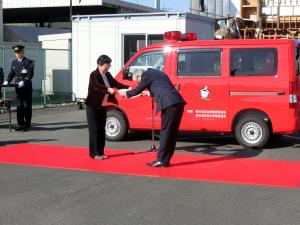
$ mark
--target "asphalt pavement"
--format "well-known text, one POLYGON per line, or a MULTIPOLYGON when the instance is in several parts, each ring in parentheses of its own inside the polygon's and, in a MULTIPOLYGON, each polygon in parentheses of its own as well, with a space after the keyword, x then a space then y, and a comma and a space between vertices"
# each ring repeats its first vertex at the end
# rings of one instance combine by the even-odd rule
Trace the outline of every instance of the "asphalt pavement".
MULTIPOLYGON (((98 225, 160 225, 285 225, 298 225, 300 220, 300 193, 299 188, 284 188, 221 183, 215 182, 193 181, 144 177, 55 169, 0 164, 0 225, 98 225)), ((37 109, 33 111, 32 128, 29 132, 9 132, 7 122, 7 114, 0 114, 0 146, 23 143, 39 143, 57 145, 82 146, 88 147, 88 137, 85 110, 78 110, 76 106, 66 106, 53 108, 37 109)), ((208 134, 199 134, 181 133, 178 140, 176 151, 185 154, 210 155, 222 155, 247 158, 300 161, 300 135, 284 136, 264 149, 258 150, 245 150, 237 144, 233 137, 208 134)), ((151 135, 147 132, 131 134, 126 141, 118 142, 107 142, 106 147, 114 149, 132 149, 136 151, 142 151, 151 147, 151 135)), ((17 122, 13 113, 13 125, 17 122)))

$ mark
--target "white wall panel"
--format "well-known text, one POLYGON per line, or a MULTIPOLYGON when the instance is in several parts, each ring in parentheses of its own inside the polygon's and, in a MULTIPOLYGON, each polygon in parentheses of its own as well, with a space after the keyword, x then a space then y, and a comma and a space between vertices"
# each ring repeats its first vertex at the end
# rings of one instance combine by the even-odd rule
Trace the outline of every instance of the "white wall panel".
POLYGON ((73 23, 72 49, 72 59, 73 64, 72 68, 73 72, 72 87, 73 91, 76 90, 76 97, 86 98, 87 94, 87 89, 89 80, 89 76, 92 68, 90 64, 91 61, 90 56, 90 51, 94 51, 90 47, 90 23, 88 20, 87 22, 73 23))

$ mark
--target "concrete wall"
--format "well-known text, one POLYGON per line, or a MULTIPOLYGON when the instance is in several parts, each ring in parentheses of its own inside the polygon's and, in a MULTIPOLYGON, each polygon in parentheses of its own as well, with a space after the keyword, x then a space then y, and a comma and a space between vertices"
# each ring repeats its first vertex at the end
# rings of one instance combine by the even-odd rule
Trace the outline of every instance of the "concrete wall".
POLYGON ((239 16, 240 10, 240 0, 206 0, 204 1, 205 7, 206 8, 204 12, 200 12, 200 0, 190 0, 190 2, 191 12, 195 14, 202 15, 214 18, 224 18, 232 16, 239 16))

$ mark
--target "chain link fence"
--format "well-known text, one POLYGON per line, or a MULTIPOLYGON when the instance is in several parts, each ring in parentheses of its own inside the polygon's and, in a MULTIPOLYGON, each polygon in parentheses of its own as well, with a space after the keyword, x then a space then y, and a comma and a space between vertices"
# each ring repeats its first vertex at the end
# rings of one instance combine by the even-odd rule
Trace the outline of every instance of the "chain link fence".
MULTIPOLYGON (((70 52, 69 50, 59 49, 42 49, 39 44, 25 44, 25 56, 33 61, 35 65, 34 75, 32 80, 33 88, 32 98, 33 107, 46 107, 50 105, 69 103, 73 101, 72 86, 72 82, 70 52)), ((6 80, 11 68, 11 63, 15 58, 14 52, 12 50, 13 43, 4 43, 0 48, 0 67, 2 67, 4 71, 4 79, 6 80)), ((15 99, 16 96, 14 87, 6 87, 2 89, 3 99, 15 99)), ((12 102, 12 107, 14 107, 16 103, 12 102)))

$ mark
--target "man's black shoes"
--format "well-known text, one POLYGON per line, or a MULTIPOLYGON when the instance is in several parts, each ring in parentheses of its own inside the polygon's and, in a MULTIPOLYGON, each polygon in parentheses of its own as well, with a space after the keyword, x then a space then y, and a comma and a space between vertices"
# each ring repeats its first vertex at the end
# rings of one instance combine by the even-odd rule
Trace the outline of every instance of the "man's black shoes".
POLYGON ((20 125, 16 127, 15 130, 15 131, 19 131, 24 130, 24 126, 20 126, 20 125))
POLYGON ((153 167, 168 167, 171 165, 168 163, 163 163, 159 161, 155 161, 147 163, 148 166, 153 167))
POLYGON ((24 126, 24 132, 27 131, 31 130, 30 129, 30 126, 24 126))
POLYGON ((25 131, 29 131, 30 130, 30 126, 22 126, 20 125, 16 127, 15 130, 16 131, 23 131, 21 130, 25 131))

